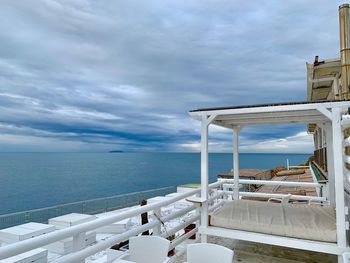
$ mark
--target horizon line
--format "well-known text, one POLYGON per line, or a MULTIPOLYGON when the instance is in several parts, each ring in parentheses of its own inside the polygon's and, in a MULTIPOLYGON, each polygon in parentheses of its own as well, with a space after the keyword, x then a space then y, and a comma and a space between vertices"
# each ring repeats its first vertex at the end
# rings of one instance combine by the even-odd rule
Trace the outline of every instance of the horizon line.
MULTIPOLYGON (((117 152, 109 151, 0 151, 0 153, 52 153, 108 153, 112 154, 123 153, 196 153, 200 154, 202 152, 198 151, 121 151, 117 152)), ((310 152, 239 152, 239 154, 301 154, 305 155, 307 154, 311 155, 314 153, 310 152)), ((209 152, 210 155, 210 153, 219 154, 234 154, 231 152, 209 152)))

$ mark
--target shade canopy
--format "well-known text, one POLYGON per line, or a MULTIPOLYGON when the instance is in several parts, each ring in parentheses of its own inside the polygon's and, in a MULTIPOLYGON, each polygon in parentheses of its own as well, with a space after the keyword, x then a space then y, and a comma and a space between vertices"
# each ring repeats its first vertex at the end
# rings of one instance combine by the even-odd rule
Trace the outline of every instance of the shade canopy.
POLYGON ((350 101, 336 101, 308 102, 277 103, 273 104, 263 104, 239 106, 222 107, 214 108, 204 108, 190 111, 190 114, 194 119, 201 120, 204 115, 213 119, 212 124, 228 128, 232 128, 239 125, 256 124, 274 124, 297 123, 324 123, 330 121, 331 109, 334 108, 338 108, 347 109, 350 105, 350 101))

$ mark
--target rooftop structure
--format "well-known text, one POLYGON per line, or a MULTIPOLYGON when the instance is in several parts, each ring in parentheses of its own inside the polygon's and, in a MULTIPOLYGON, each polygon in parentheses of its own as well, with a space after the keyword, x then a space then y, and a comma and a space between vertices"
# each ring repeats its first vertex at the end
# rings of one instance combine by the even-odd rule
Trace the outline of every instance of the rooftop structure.
MULTIPOLYGON (((338 261, 343 263, 343 254, 349 251, 347 235, 347 217, 345 201, 348 197, 349 188, 347 175, 344 174, 343 149, 344 139, 343 130, 349 126, 349 120, 348 110, 350 102, 345 100, 336 101, 297 103, 287 103, 267 105, 253 105, 245 107, 225 107, 195 110, 190 112, 191 116, 201 122, 201 197, 197 201, 201 206, 201 224, 199 231, 203 242, 207 242, 207 235, 268 244, 321 252, 338 255, 338 261), (282 204, 266 205, 261 202, 257 204, 252 201, 246 201, 242 204, 239 198, 244 196, 265 197, 255 193, 242 193, 239 189, 239 183, 293 186, 314 187, 320 188, 319 183, 311 183, 275 181, 265 181, 251 180, 247 182, 239 179, 239 153, 238 148, 239 132, 245 125, 268 124, 277 124, 280 123, 317 123, 324 126, 330 136, 326 136, 326 141, 329 146, 329 151, 327 155, 328 165, 328 191, 325 196, 317 198, 310 196, 293 195, 289 198, 297 200, 309 200, 318 201, 322 203, 313 214, 309 214, 310 208, 300 205, 296 207, 282 204), (213 213, 210 220, 207 206, 209 198, 208 177, 208 125, 216 125, 233 130, 233 156, 234 178, 231 182, 233 183, 233 202, 222 207, 222 213, 218 212, 213 213), (252 215, 258 212, 258 218, 268 218, 272 213, 276 217, 295 216, 295 224, 288 225, 285 221, 272 220, 276 223, 267 225, 260 220, 252 222, 236 224, 235 217, 226 217, 230 215, 237 215, 238 211, 251 211, 252 215), (308 236, 304 236, 305 230, 299 225, 301 218, 297 219, 302 214, 305 219, 308 215, 311 223, 314 216, 324 223, 315 224, 308 236), (326 231, 327 228, 336 240, 321 239, 317 234, 319 230, 326 231), (278 214, 280 210, 276 206, 280 205, 287 214, 278 214), (270 234, 264 231, 267 227, 271 230, 270 234), (281 226, 285 230, 281 232, 278 230, 281 226), (331 211, 336 211, 332 216, 331 211), (330 216, 323 217, 326 213, 330 216), (242 205, 247 208, 242 209, 242 205)), ((275 195, 275 197, 287 197, 284 195, 275 195)), ((241 214, 239 218, 245 218, 245 214, 241 214)), ((267 193, 266 197, 272 197, 267 193)))
MULTIPOLYGON (((68 238, 72 239, 72 248, 69 254, 53 259, 55 263, 102 262, 132 262, 132 255, 137 253, 138 263, 143 259, 142 254, 129 251, 129 257, 116 258, 122 251, 111 251, 109 248, 150 230, 154 239, 166 244, 162 257, 166 259, 166 253, 175 250, 176 257, 170 258, 166 262, 176 261, 185 250, 184 246, 189 243, 188 239, 197 233, 197 241, 203 243, 211 242, 218 243, 224 241, 226 246, 236 249, 235 260, 245 260, 250 263, 262 258, 266 262, 274 262, 270 256, 265 255, 266 251, 273 255, 278 247, 280 254, 283 246, 290 255, 295 255, 294 261, 308 263, 313 260, 321 262, 332 262, 335 258, 340 263, 350 263, 349 228, 350 175, 349 167, 350 159, 347 153, 350 142, 350 111, 349 43, 349 5, 342 5, 339 10, 340 18, 341 46, 340 59, 321 61, 316 58, 313 65, 308 65, 308 101, 302 102, 238 106, 199 109, 191 111, 190 115, 201 123, 201 182, 200 189, 187 189, 182 193, 152 199, 150 203, 140 207, 136 207, 99 217, 91 217, 82 215, 66 216, 50 220, 59 226, 57 230, 0 247, 0 260, 28 252, 68 238), (248 125, 279 124, 286 123, 303 123, 309 125, 309 132, 314 133, 316 162, 310 164, 305 174, 281 174, 272 180, 241 179, 239 171, 239 132, 248 125), (215 125, 232 130, 233 140, 233 179, 223 178, 212 184, 208 183, 209 159, 208 151, 209 125, 215 125), (144 223, 88 245, 86 243, 87 234, 102 228, 145 213, 150 213, 144 223), (248 259, 239 254, 240 246, 253 246, 257 255, 248 259), (241 189, 239 185, 262 185, 259 192, 247 192, 241 189), (102 261, 95 261, 93 257, 106 250, 102 261), (323 176, 314 174, 314 167, 320 170, 323 176), (307 193, 299 193, 300 188, 311 190, 307 193), (251 200, 256 198, 268 200, 265 202, 251 200), (278 190, 270 191, 271 187, 278 190), (113 259, 107 257, 113 254, 113 259)), ((148 251, 137 245, 139 252, 156 254, 158 250, 148 251)), ((41 262, 46 262, 44 258, 46 251, 42 251, 41 262)), ((130 242, 130 251, 135 246, 130 242)), ((285 262, 278 257, 277 262, 285 262)))

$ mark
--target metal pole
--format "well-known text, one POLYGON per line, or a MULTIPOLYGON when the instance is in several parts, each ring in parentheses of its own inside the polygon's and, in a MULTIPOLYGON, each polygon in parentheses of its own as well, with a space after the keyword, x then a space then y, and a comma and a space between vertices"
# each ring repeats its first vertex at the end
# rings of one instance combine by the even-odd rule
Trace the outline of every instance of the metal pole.
POLYGON ((339 17, 340 39, 340 46, 341 68, 341 87, 342 99, 349 99, 350 72, 350 54, 349 19, 349 8, 350 8, 349 4, 344 4, 339 7, 339 17))
POLYGON ((234 127, 233 132, 234 130, 233 137, 233 146, 234 150, 233 157, 234 175, 234 200, 238 200, 239 198, 239 152, 238 145, 239 127, 234 127))

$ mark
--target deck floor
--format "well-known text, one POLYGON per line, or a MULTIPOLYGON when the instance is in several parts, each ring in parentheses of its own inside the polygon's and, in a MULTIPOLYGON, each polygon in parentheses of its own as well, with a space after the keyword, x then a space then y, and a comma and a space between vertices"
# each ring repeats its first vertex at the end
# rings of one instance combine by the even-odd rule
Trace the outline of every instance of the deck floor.
MULTIPOLYGON (((337 263, 337 257, 333 255, 306 251, 275 246, 242 241, 236 241, 234 240, 216 237, 208 237, 208 242, 218 244, 229 248, 235 250, 234 263, 267 263, 265 262, 274 263, 320 263, 318 262, 327 263, 337 263)), ((186 255, 182 255, 175 260, 176 263, 181 263, 186 261, 186 255)))

